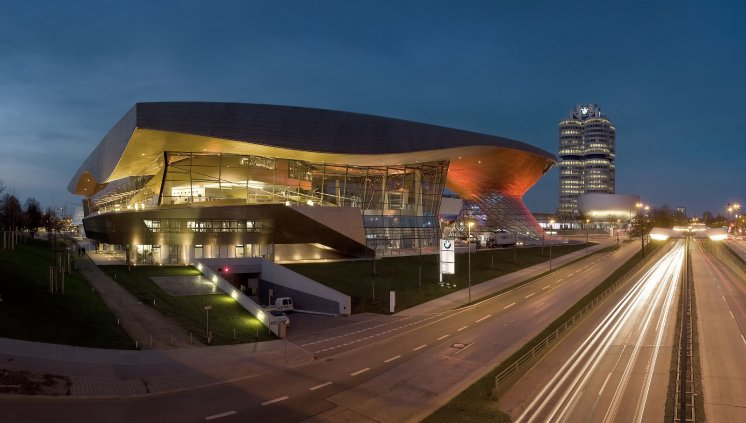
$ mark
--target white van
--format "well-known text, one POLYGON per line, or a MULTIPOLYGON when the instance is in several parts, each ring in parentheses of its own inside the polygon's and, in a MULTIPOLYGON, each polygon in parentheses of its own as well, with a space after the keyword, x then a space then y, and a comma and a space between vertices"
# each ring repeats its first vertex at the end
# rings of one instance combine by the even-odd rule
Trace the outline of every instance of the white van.
POLYGON ((293 300, 289 297, 280 297, 276 299, 274 307, 276 310, 285 311, 293 311, 294 309, 293 300))

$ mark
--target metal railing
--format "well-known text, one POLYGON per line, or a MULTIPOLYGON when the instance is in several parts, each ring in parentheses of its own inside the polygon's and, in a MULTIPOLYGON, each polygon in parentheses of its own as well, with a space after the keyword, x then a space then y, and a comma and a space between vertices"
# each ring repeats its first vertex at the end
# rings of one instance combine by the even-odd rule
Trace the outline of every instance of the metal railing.
POLYGON ((695 389, 693 367, 693 355, 692 342, 693 338, 692 327, 692 301, 691 297, 692 285, 692 268, 687 242, 687 247, 682 288, 682 303, 680 335, 678 349, 677 377, 674 416, 674 422, 695 422, 695 389))
POLYGON ((511 386, 518 371, 529 363, 539 359, 543 356, 545 349, 554 341, 560 338, 563 334, 597 305, 602 300, 611 293, 618 287, 626 282, 654 257, 659 257, 664 249, 660 248, 655 254, 648 255, 644 258, 631 269, 626 272, 608 287, 566 321, 559 327, 545 337, 528 351, 495 376, 495 388, 493 391, 494 398, 499 393, 511 386))

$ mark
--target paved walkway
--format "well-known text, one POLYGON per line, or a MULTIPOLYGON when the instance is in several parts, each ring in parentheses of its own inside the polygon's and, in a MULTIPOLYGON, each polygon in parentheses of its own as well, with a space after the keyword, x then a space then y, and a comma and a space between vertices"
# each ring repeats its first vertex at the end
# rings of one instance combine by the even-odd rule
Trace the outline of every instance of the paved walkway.
POLYGON ((167 348, 196 346, 203 345, 195 339, 190 344, 190 336, 182 327, 172 320, 153 309, 152 305, 144 304, 97 267, 89 257, 78 258, 77 265, 79 271, 98 292, 111 311, 120 321, 122 327, 138 344, 139 348, 167 348))
POLYGON ((178 391, 253 377, 300 365, 313 360, 313 354, 289 342, 280 340, 247 344, 209 347, 209 360, 204 359, 208 353, 205 348, 188 348, 164 350, 127 351, 77 347, 0 338, 0 360, 2 368, 66 376, 70 378, 70 395, 76 397, 106 397, 129 396, 178 391))
MULTIPOLYGON (((172 348, 165 339, 155 336, 154 342, 156 349, 125 351, 77 347, 0 338, 0 361, 4 369, 56 374, 70 378, 70 395, 74 397, 120 397, 179 391, 253 377, 304 364, 313 361, 313 354, 289 341, 279 340, 259 343, 201 348, 172 348), (210 359, 205 361, 205 354, 209 354, 210 359)), ((78 266, 114 313, 121 319, 123 327, 137 339, 147 339, 152 328, 158 328, 159 333, 178 332, 177 338, 184 339, 185 333, 150 307, 142 304, 100 270, 89 260, 80 260, 78 266)), ((472 287, 472 297, 478 298, 547 270, 548 264, 544 263, 472 287)), ((405 311, 399 314, 424 314, 447 309, 463 304, 466 294, 463 290, 405 311)), ((554 265, 558 266, 585 255, 584 250, 552 260, 554 265)), ((614 241, 589 248, 589 252, 602 248, 614 241)))

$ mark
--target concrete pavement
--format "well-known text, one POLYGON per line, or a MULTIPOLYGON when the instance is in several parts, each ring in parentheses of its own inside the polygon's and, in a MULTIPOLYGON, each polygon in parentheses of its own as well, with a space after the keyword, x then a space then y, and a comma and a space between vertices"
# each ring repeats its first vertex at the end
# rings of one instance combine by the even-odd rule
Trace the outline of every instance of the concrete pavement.
MULTIPOLYGON (((76 397, 108 397, 133 396, 185 390, 253 377, 308 363, 315 358, 312 353, 288 341, 273 341, 256 344, 249 344, 203 348, 187 348, 133 351, 107 350, 38 343, 0 338, 0 359, 6 369, 61 375, 70 378, 70 395, 76 397)), ((472 287, 473 298, 484 296, 547 270, 548 264, 542 264, 472 287)), ((417 307, 409 313, 426 314, 463 304, 464 293, 460 291, 442 299, 417 307)), ((585 254, 584 250, 552 260, 556 266, 577 259, 585 254)), ((106 276, 91 264, 89 275, 97 271, 106 276)), ((609 244, 593 246, 589 251, 599 249, 609 244)), ((97 288, 106 299, 106 288, 97 288)))
MULTIPOLYGON (((98 268, 91 257, 78 257, 76 264, 78 269, 92 287, 96 289, 108 307, 120 322, 122 327, 138 345, 138 347, 146 349, 156 348, 191 347, 203 345, 197 340, 193 338, 177 323, 142 302, 98 268)), ((89 254, 100 262, 97 252, 89 254)))

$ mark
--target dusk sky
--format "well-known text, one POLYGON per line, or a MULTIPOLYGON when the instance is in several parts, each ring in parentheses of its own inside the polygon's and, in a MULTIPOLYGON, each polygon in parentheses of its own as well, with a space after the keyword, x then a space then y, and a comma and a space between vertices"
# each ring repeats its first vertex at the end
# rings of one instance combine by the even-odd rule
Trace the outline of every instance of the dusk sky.
MULTIPOLYGON (((99 1, 0 2, 0 178, 22 200, 33 196, 46 206, 80 203, 80 199, 65 190, 73 174, 117 120, 137 101, 218 101, 277 104, 316 107, 394 117, 513 138, 558 154, 558 123, 576 103, 597 103, 617 127, 617 193, 638 195, 649 205, 686 206, 690 213, 719 212, 728 202, 746 203, 743 182, 746 178, 746 31, 743 2, 615 2, 585 2, 287 1, 161 1, 99 1)), ((554 212, 557 207, 558 173, 555 167, 526 195, 525 202, 533 212, 554 212)))

